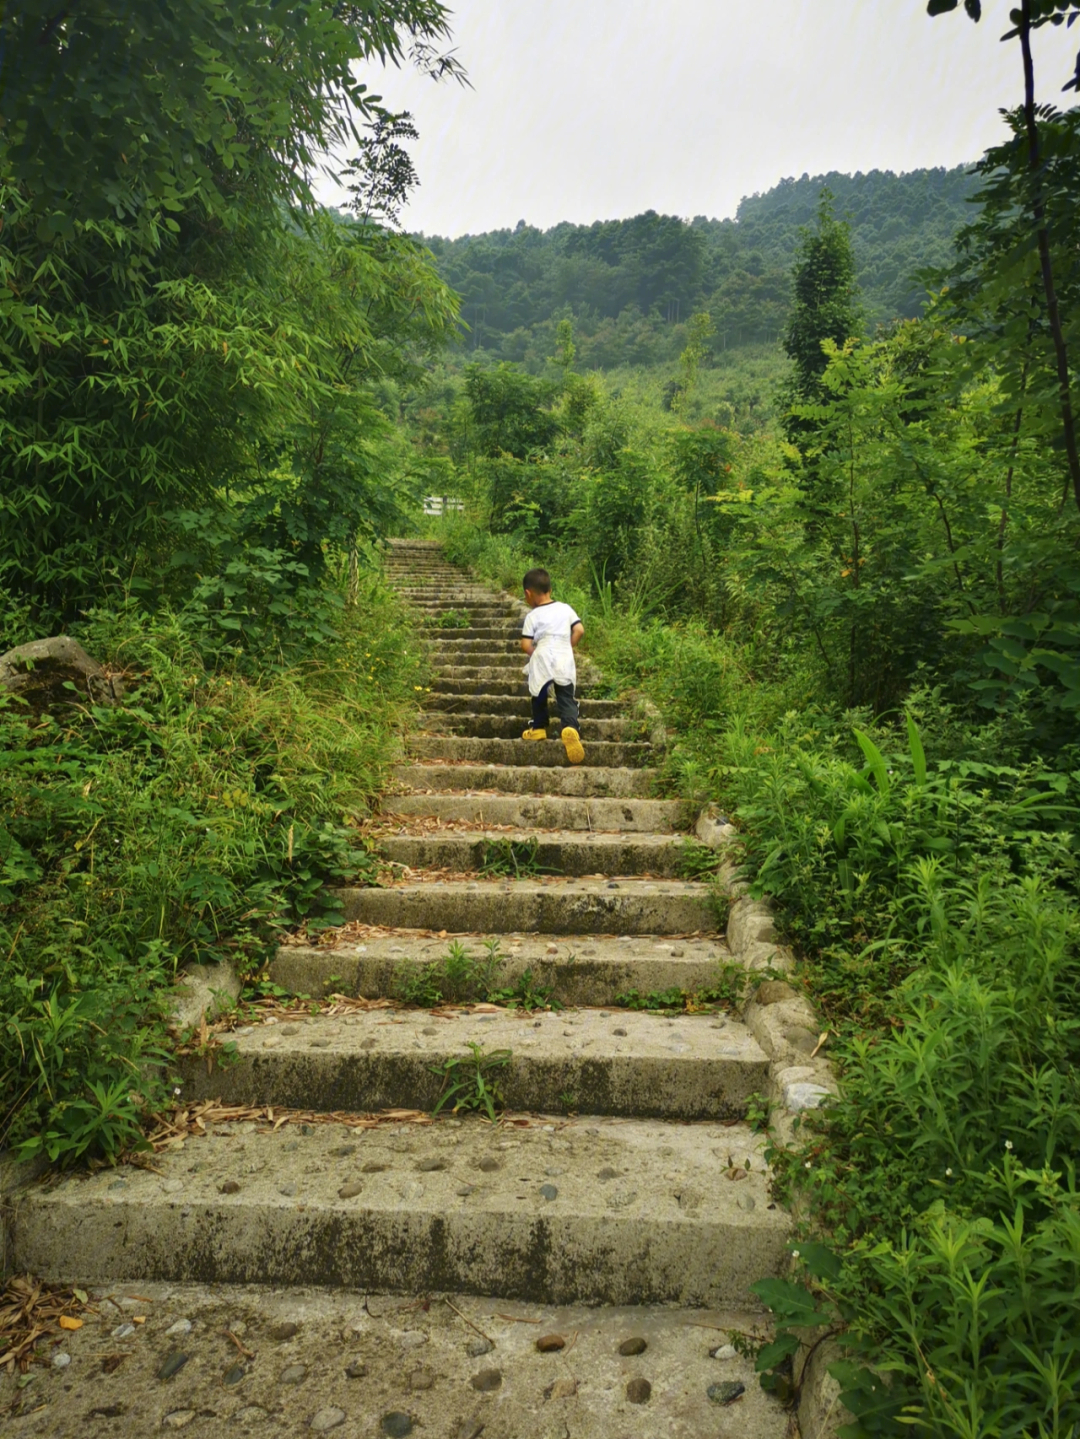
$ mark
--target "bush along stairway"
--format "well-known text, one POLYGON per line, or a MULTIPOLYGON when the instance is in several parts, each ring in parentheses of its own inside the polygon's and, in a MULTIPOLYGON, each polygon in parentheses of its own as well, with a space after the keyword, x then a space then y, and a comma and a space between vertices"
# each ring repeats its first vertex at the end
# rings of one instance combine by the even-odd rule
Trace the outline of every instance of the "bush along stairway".
MULTIPOLYGON (((470 580, 427 541, 392 541, 387 573, 424 616, 437 676, 381 817, 381 848, 400 876, 381 887, 345 888, 346 927, 317 945, 283 945, 271 973, 283 989, 322 1001, 233 1030, 231 1063, 183 1060, 183 1102, 192 1115, 205 1100, 247 1111, 189 1126, 149 1162, 25 1189, 8 1222, 15 1266, 57 1281, 133 1286, 162 1305, 152 1319, 203 1315, 178 1350, 195 1352, 199 1328, 221 1332, 223 1305, 243 1314, 242 1393, 215 1392, 214 1423, 261 1414, 360 1434, 424 1432, 457 1439, 724 1433, 783 1435, 789 1416, 760 1386, 729 1330, 762 1337, 768 1326, 749 1286, 787 1270, 791 1218, 770 1200, 762 1137, 746 1123, 753 1096, 766 1094, 795 1108, 816 1102, 831 1084, 814 1050, 814 1016, 784 981, 770 976, 740 1013, 743 970, 786 968, 766 910, 714 881, 684 877, 728 828, 705 817, 690 836, 680 803, 654 797, 657 731, 615 700, 594 698, 587 668, 580 687, 585 763, 571 767, 554 728, 549 742, 521 740, 529 715, 519 644, 521 605, 470 580), (321 1409, 279 1380, 289 1357, 320 1380, 321 1409), (690 1013, 679 996, 700 996, 690 1013)), ((201 1413, 190 1376, 168 1397, 155 1377, 167 1367, 165 1329, 146 1363, 145 1431, 176 1413, 201 1413)))

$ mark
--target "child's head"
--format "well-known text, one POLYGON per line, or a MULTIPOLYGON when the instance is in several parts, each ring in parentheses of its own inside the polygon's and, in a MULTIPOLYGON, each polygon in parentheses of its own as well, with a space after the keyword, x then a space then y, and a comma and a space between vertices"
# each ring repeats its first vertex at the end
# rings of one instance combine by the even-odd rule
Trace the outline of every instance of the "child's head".
POLYGON ((526 600, 532 607, 550 601, 552 586, 549 573, 545 569, 535 568, 528 571, 523 578, 523 587, 526 600))

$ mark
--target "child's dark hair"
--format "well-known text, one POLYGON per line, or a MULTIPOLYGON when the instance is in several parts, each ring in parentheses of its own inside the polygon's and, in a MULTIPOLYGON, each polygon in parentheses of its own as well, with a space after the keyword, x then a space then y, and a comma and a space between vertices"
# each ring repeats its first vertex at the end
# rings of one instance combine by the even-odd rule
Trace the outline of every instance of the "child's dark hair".
POLYGON ((526 573, 523 580, 523 589, 542 595, 551 593, 552 586, 549 573, 543 568, 533 568, 526 573))

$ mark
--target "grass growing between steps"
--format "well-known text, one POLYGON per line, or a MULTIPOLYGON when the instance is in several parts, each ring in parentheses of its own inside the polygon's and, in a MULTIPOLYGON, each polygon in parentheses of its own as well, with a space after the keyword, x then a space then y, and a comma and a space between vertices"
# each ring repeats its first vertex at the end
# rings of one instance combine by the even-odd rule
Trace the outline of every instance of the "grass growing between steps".
POLYGON ((306 663, 286 667, 267 656, 208 656, 199 633, 169 614, 149 617, 133 609, 93 614, 75 633, 88 652, 125 674, 125 701, 113 708, 79 706, 38 719, 9 701, 0 707, 0 1090, 0 1145, 65 1162, 85 1152, 111 1157, 132 1143, 165 1094, 169 1044, 165 1021, 169 987, 182 965, 228 960, 239 969, 251 993, 260 993, 278 932, 303 920, 313 928, 338 919, 328 882, 374 872, 374 862, 348 821, 380 795, 400 730, 424 678, 422 646, 402 605, 379 581, 369 579, 356 609, 343 611, 338 635, 306 663))
MULTIPOLYGON (((771 1154, 781 1196, 797 1203, 801 1230, 792 1282, 770 1281, 760 1295, 774 1310, 781 1333, 758 1357, 765 1383, 790 1396, 797 1327, 840 1335, 847 1357, 834 1368, 857 1435, 1074 1436, 1080 1432, 1080 1189, 1080 919, 1077 848, 1080 805, 1080 750, 1075 744, 1049 752, 1023 706, 983 722, 950 706, 936 690, 913 690, 902 712, 879 717, 824 704, 814 677, 793 662, 779 677, 763 678, 752 646, 709 633, 700 623, 667 624, 563 588, 585 619, 589 646, 612 689, 642 689, 659 706, 674 736, 667 776, 689 802, 718 802, 742 829, 747 869, 757 892, 771 895, 800 960, 799 977, 826 1018, 844 1089, 839 1103, 803 1123, 795 1148, 771 1154)), ((460 557, 495 579, 523 566, 506 539, 455 539, 460 557)), ((558 555, 529 554, 529 563, 547 563, 558 581, 558 555)))

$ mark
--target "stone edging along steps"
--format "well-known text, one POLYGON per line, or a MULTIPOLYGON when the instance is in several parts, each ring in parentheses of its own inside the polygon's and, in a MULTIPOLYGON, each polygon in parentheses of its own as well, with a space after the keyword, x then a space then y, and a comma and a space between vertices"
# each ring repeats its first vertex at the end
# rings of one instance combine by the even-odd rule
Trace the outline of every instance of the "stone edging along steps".
MULTIPOLYGON (((596 678, 582 670, 584 766, 569 768, 561 743, 520 741, 528 712, 520 672, 520 603, 471 581, 427 541, 391 541, 386 573, 425 615, 437 660, 431 695, 384 806, 382 848, 406 873, 387 887, 343 890, 348 927, 333 945, 282 947, 272 977, 292 992, 388 997, 403 976, 444 955, 451 938, 476 951, 488 940, 500 959, 499 986, 515 986, 529 970, 566 1008, 532 1013, 486 1005, 413 1010, 359 1005, 234 1031, 237 1061, 226 1067, 184 1061, 184 1101, 243 1105, 262 1118, 176 1141, 148 1167, 70 1178, 24 1190, 8 1218, 15 1268, 88 1284, 327 1286, 411 1296, 466 1294, 482 1305, 628 1306, 663 1339, 675 1374, 689 1374, 702 1339, 694 1324, 749 1331, 763 1324, 748 1285, 786 1269, 791 1220, 770 1201, 761 1138, 744 1123, 749 1096, 763 1092, 788 1113, 813 1106, 834 1087, 809 1003, 781 979, 766 979, 741 1015, 660 1015, 615 1008, 618 994, 714 985, 723 963, 784 973, 793 961, 777 940, 768 907, 749 898, 730 860, 721 869, 731 900, 725 935, 718 935, 711 886, 679 878, 681 807, 654 796, 652 765, 662 738, 655 721, 590 694, 596 678), (499 1127, 472 1115, 423 1120, 439 1098, 439 1070, 471 1053, 510 1050, 502 1082, 509 1115, 499 1127), (551 872, 516 878, 483 876, 483 856, 505 840, 533 846, 531 863, 551 872), (439 627, 442 613, 466 609, 467 627, 439 627), (311 1123, 280 1122, 303 1110, 311 1123)), ((717 1418, 716 1397, 672 1382, 641 1402, 642 1429, 623 1400, 550 1432, 588 1436, 699 1434, 717 1418)), ((727 1350, 712 1370, 720 1387, 744 1374, 753 1433, 781 1436, 788 1416, 758 1390, 749 1365, 727 1350)), ((469 1437, 548 1433, 538 1419, 507 1429, 509 1391, 480 1418, 462 1420, 469 1437)), ((697 841, 726 849, 734 829, 708 813, 697 820, 697 841)), ((380 1351, 372 1372, 400 1383, 400 1364, 380 1351)), ((425 1421, 424 1395, 412 1395, 413 1418, 425 1421)))

